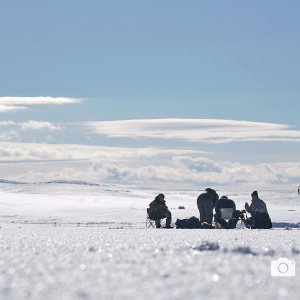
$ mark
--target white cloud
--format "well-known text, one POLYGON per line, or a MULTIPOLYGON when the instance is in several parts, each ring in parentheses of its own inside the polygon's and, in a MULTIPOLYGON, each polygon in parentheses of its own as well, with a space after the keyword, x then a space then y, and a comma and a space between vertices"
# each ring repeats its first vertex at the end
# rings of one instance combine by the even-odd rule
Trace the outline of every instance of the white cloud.
POLYGON ((47 105, 45 104, 61 105, 81 102, 84 98, 78 98, 56 97, 52 97, 46 96, 48 97, 39 96, 41 97, 0 97, 0 113, 3 112, 9 112, 19 110, 23 110, 29 108, 26 106, 31 105, 47 105), (18 106, 20 105, 27 105, 25 106, 18 106))
POLYGON ((4 121, 0 122, 0 126, 17 126, 21 127, 22 130, 41 130, 46 129, 50 131, 60 130, 62 129, 58 126, 53 124, 53 123, 41 121, 36 121, 30 120, 27 122, 21 122, 17 123, 12 121, 4 121))
POLYGON ((14 125, 18 124, 14 122, 9 120, 10 121, 2 121, 0 122, 0 126, 7 126, 14 125))
POLYGON ((27 109, 27 107, 17 106, 16 106, 0 105, 0 113, 7 112, 12 112, 14 111, 27 109))
POLYGON ((153 157, 162 156, 186 155, 197 154, 203 154, 204 152, 196 150, 191 150, 148 148, 135 148, 113 147, 91 146, 80 145, 60 144, 61 145, 53 144, 50 145, 46 144, 24 143, 0 143, 0 162, 15 162, 26 161, 30 162, 49 161, 94 161, 98 160, 112 162, 125 162, 129 160, 133 160, 148 159, 153 157))
POLYGON ((221 173, 222 171, 222 167, 217 163, 207 158, 202 157, 194 158, 189 157, 185 156, 175 156, 172 161, 176 164, 174 165, 181 167, 185 167, 191 170, 195 170, 199 172, 214 172, 221 173))
POLYGON ((113 121, 87 122, 82 124, 86 126, 94 133, 111 137, 144 138, 182 139, 195 142, 214 143, 226 143, 240 141, 287 141, 300 142, 300 130, 292 130, 290 125, 255 122, 229 120, 207 119, 149 119, 147 120, 135 120, 113 121))
POLYGON ((17 124, 20 125, 21 125, 22 130, 39 130, 46 129, 50 131, 61 130, 61 128, 60 127, 53 124, 49 122, 37 121, 29 120, 31 121, 20 123, 17 124))
POLYGON ((8 130, 10 131, 2 132, 0 134, 0 141, 4 142, 8 142, 14 140, 19 140, 19 133, 17 131, 13 130, 8 130))
POLYGON ((48 104, 61 105, 66 104, 77 103, 81 102, 84 98, 76 98, 56 97, 58 98, 46 96, 48 97, 39 96, 41 97, 0 97, 0 105, 43 105, 48 104))

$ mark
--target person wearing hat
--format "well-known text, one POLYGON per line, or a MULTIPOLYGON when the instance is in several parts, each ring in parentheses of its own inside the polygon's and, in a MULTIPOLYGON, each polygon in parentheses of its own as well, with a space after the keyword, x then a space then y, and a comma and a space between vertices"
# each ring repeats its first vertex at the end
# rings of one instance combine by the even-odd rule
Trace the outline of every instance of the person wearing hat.
POLYGON ((268 229, 272 228, 272 222, 268 213, 267 207, 264 201, 259 198, 258 195, 257 191, 255 191, 251 194, 252 200, 250 207, 246 201, 245 206, 245 210, 250 213, 251 213, 251 218, 247 219, 246 221, 251 228, 260 229, 268 229))
POLYGON ((156 228, 160 228, 161 227, 160 220, 164 218, 166 218, 166 223, 165 228, 174 228, 171 225, 172 218, 171 213, 166 205, 165 197, 163 194, 159 194, 149 205, 150 209, 149 213, 149 217, 154 220, 155 220, 156 228))
POLYGON ((256 191, 255 191, 251 194, 252 200, 250 207, 249 205, 246 201, 245 206, 245 210, 249 213, 251 213, 251 216, 254 217, 257 212, 262 213, 268 213, 267 207, 264 201, 259 198, 258 196, 258 192, 256 191))

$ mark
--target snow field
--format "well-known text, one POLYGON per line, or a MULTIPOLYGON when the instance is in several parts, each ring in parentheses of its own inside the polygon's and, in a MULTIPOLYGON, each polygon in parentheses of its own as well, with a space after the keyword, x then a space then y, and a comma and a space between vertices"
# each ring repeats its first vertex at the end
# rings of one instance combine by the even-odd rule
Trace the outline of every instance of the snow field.
MULTIPOLYGON (((209 230, 145 229, 146 208, 159 192, 165 193, 168 206, 173 215, 173 225, 177 218, 199 217, 196 200, 201 191, 148 188, 116 185, 94 185, 47 183, 43 184, 17 184, 0 183, 0 300, 34 299, 50 300, 149 299, 190 299, 195 300, 218 299, 258 299, 300 299, 299 275, 300 269, 300 229, 300 197, 293 191, 259 191, 260 196, 266 202, 274 226, 282 229, 270 230, 209 230), (271 277, 271 262, 283 257, 296 262, 296 277, 271 277), (181 205, 185 206, 184 210, 177 209, 181 205), (287 226, 293 230, 281 230, 287 226)), ((238 209, 243 209, 245 201, 250 202, 250 192, 218 191, 220 195, 226 195, 235 201, 238 209)))
POLYGON ((300 291, 299 279, 300 273, 300 231, 296 229, 290 230, 220 230, 136 229, 117 229, 78 227, 24 227, 20 228, 0 228, 0 299, 10 300, 27 299, 59 300, 72 299, 104 300, 115 299, 224 299, 299 299, 300 291), (271 261, 281 257, 285 257, 296 262, 296 277, 271 277, 270 269, 271 261))
MULTIPOLYGON (((156 195, 153 191, 129 190, 126 196, 120 187, 116 187, 113 194, 111 190, 99 191, 95 191, 95 187, 81 187, 80 193, 86 193, 91 192, 91 194, 76 194, 78 186, 72 187, 66 186, 65 192, 70 194, 54 194, 62 191, 61 185, 45 185, 34 187, 25 185, 20 192, 20 185, 12 185, 11 190, 8 190, 0 192, 0 226, 5 227, 10 226, 14 223, 20 226, 36 225, 59 226, 98 226, 112 228, 145 228, 146 209, 149 205, 156 195), (49 194, 40 194, 37 192, 46 192, 49 194), (117 195, 117 188, 121 192, 117 195), (31 192, 27 194, 24 192, 31 192)), ((263 191, 262 197, 266 202, 274 227, 284 228, 285 226, 300 228, 300 197, 294 193, 286 191, 276 191, 278 192, 263 191)), ((193 216, 199 217, 199 212, 196 203, 197 196, 196 192, 176 192, 171 191, 166 193, 167 197, 167 204, 172 214, 173 225, 177 218, 181 219, 193 216), (185 206, 183 210, 178 209, 179 206, 185 206)), ((249 193, 234 193, 229 191, 223 193, 226 194, 236 202, 237 209, 243 209, 246 201, 250 203, 249 198, 249 193)), ((8 189, 9 185, 4 187, 8 189)))

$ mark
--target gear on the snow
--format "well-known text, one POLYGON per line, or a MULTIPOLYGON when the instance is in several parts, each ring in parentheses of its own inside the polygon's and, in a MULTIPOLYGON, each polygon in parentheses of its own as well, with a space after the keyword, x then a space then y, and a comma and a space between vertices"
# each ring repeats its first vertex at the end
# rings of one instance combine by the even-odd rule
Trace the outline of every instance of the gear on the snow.
POLYGON ((194 217, 192 217, 188 219, 177 219, 176 223, 175 224, 177 229, 214 229, 214 226, 204 223, 201 224, 198 218, 197 218, 193 216, 194 217))

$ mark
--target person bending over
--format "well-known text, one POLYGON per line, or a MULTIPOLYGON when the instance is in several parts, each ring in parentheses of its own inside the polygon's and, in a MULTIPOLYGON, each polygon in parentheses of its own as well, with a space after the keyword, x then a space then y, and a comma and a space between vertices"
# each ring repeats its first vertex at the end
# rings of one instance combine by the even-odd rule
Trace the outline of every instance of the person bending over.
POLYGON ((214 208, 217 201, 218 201, 219 197, 215 190, 214 190, 210 188, 206 188, 205 193, 200 194, 198 198, 197 199, 197 203, 198 209, 200 213, 200 222, 202 223, 206 221, 208 224, 212 225, 213 213, 213 208, 214 208))
POLYGON ((239 218, 241 212, 237 210, 236 211, 236 206, 234 201, 230 199, 226 196, 222 196, 217 202, 215 208, 215 210, 216 214, 214 215, 215 219, 223 228, 227 229, 231 228, 235 228, 239 218), (232 208, 233 210, 233 218, 229 220, 228 224, 226 221, 227 220, 222 219, 221 216, 221 209, 224 208, 232 208))
POLYGON ((149 218, 153 220, 155 220, 156 228, 160 228, 161 227, 160 220, 164 218, 166 218, 166 223, 165 228, 172 228, 171 225, 171 220, 172 222, 171 216, 172 218, 171 213, 166 205, 165 197, 163 194, 159 194, 149 205, 150 208, 149 213, 149 218))

